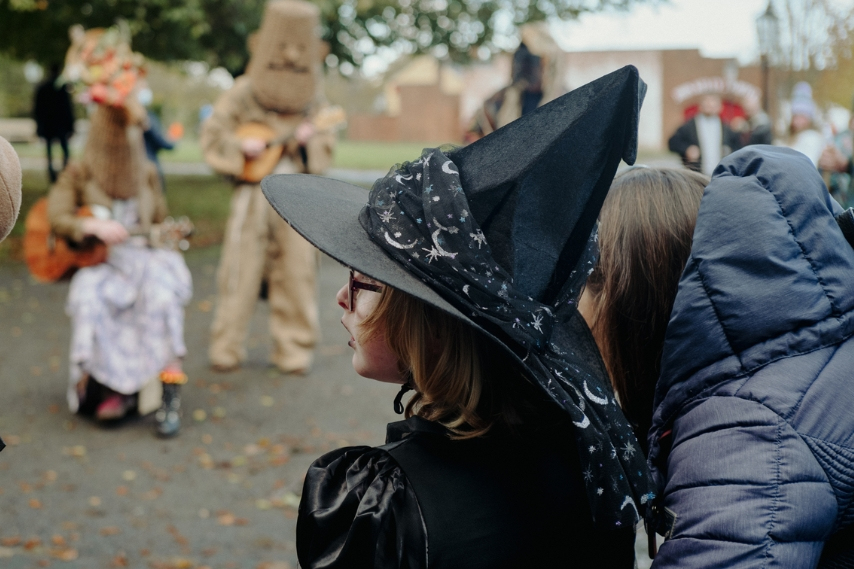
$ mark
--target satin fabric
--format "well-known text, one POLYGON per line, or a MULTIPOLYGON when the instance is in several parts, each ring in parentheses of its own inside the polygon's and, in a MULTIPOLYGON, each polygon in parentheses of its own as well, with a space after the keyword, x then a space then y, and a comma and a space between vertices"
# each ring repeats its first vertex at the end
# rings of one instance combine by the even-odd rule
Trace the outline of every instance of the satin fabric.
POLYGON ((306 475, 306 480, 301 502, 297 527, 297 549, 301 567, 334 569, 357 568, 427 567, 427 536, 417 499, 402 470, 385 450, 362 446, 341 449, 328 453, 313 463, 306 475))
POLYGON ((352 447, 336 450, 318 459, 307 472, 297 527, 297 548, 301 568, 370 568, 492 569, 528 567, 565 567, 618 569, 634 567, 634 528, 601 531, 594 529, 572 437, 564 437, 562 428, 549 435, 539 431, 534 438, 498 432, 472 440, 452 441, 442 426, 417 417, 388 425, 388 443, 380 448, 352 447), (566 452, 555 452, 555 443, 563 438, 566 452))

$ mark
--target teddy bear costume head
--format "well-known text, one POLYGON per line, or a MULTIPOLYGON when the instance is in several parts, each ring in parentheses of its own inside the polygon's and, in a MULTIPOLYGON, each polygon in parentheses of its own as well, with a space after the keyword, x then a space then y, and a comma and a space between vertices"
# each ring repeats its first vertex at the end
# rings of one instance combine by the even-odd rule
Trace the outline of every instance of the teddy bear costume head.
POLYGON ((21 202, 22 175, 20 162, 16 153, 11 145, 4 138, 0 137, 0 240, 4 239, 12 229, 19 213, 21 202))

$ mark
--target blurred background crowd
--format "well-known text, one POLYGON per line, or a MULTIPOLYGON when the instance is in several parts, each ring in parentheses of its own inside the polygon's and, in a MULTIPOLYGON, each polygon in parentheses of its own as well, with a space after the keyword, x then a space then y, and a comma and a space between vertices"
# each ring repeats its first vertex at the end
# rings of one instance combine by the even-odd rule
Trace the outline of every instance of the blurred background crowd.
MULTIPOLYGON (((306 289, 320 290, 320 317, 309 314, 311 336, 305 361, 275 361, 273 376, 256 361, 276 334, 273 319, 268 334, 253 315, 259 285, 269 313, 277 311, 269 275, 273 246, 265 241, 247 255, 228 240, 235 227, 259 225, 235 198, 248 183, 212 156, 227 104, 243 93, 266 0, 0 0, 0 136, 11 142, 23 168, 21 216, 0 249, 0 314, 10 325, 0 356, 0 388, 30 395, 27 403, 0 415, 0 429, 10 446, 21 446, 21 459, 0 466, 19 487, 0 485, 4 511, 16 511, 16 527, 0 528, 0 559, 49 553, 42 545, 54 530, 52 556, 79 555, 73 542, 90 519, 49 531, 40 500, 31 493, 66 477, 62 492, 90 487, 88 503, 57 499, 68 519, 87 503, 89 517, 108 516, 111 525, 100 528, 102 538, 126 528, 127 549, 147 559, 154 540, 163 551, 191 552, 196 561, 162 567, 207 567, 200 559, 233 554, 195 521, 211 519, 230 529, 280 509, 292 525, 307 453, 345 445, 348 439, 375 444, 383 433, 356 429, 364 417, 391 413, 369 394, 354 404, 346 342, 321 337, 317 330, 338 330, 340 311, 328 301, 341 269, 324 259, 306 289), (67 283, 51 288, 36 284, 23 270, 25 215, 80 162, 99 136, 97 108, 119 102, 138 113, 141 141, 172 215, 194 220, 193 250, 185 256, 194 280, 194 302, 185 301, 189 351, 184 370, 167 368, 188 382, 184 435, 159 448, 130 433, 107 433, 62 413, 68 336, 62 313, 67 283), (248 357, 239 337, 231 347, 208 352, 211 319, 225 302, 213 266, 222 253, 221 267, 255 258, 258 273, 248 285, 248 303, 236 317, 222 312, 220 329, 233 328, 236 318, 248 329, 248 357), (161 517, 183 521, 132 536, 127 524, 142 530, 143 507, 101 506, 100 480, 122 479, 116 496, 132 494, 136 471, 150 473, 155 486, 134 496, 155 503, 172 475, 175 487, 197 490, 197 484, 208 484, 189 501, 171 500, 161 517), (130 43, 122 67, 105 69, 71 46, 86 45, 85 34, 100 27, 130 43), (37 445, 26 446, 46 433, 58 452, 81 469, 58 465, 37 445), (133 468, 124 464, 129 440, 149 454, 133 468), (189 475, 175 461, 181 450, 188 456, 189 475), (229 493, 211 472, 225 475, 235 492, 229 493), (218 509, 202 500, 215 495, 224 502, 218 509), (278 372, 299 377, 299 383, 281 381, 278 372), (178 527, 199 545, 187 545, 178 527), (42 536, 26 542, 25 531, 42 536), (222 377, 254 380, 231 383, 222 377), (265 409, 248 408, 257 399, 265 409), (234 357, 216 360, 231 349, 234 357), (49 318, 34 318, 42 308, 49 318)), ((295 170, 320 173, 367 187, 393 164, 419 155, 423 147, 470 143, 572 90, 625 65, 635 65, 648 88, 638 127, 639 164, 683 166, 709 174, 726 154, 751 144, 783 144, 805 153, 820 172, 831 195, 845 208, 854 204, 854 0, 391 0, 315 0, 322 42, 313 87, 298 95, 308 101, 292 118, 295 142, 282 154, 295 170), (299 135, 298 122, 321 107, 336 110, 330 126, 299 135), (307 142, 327 136, 319 151, 307 142)), ((260 525, 245 530, 255 539, 241 558, 258 560, 258 569, 291 567, 267 564, 260 525)), ((88 541, 79 551, 96 551, 98 560, 110 546, 88 541)), ((109 566, 127 566, 134 554, 119 552, 109 566)), ((294 563, 293 544, 285 540, 278 554, 294 563)), ((280 65, 278 70, 297 70, 292 62, 280 65)))
MULTIPOLYGON (((721 120, 727 150, 758 142, 794 145, 797 137, 824 171, 835 198, 847 203, 851 146, 849 120, 854 89, 854 60, 851 53, 852 3, 816 0, 728 1, 709 6, 694 0, 656 0, 528 3, 524 2, 420 2, 386 0, 371 2, 336 1, 321 5, 325 99, 347 112, 333 167, 359 171, 381 168, 428 144, 469 142, 557 96, 625 64, 637 65, 649 88, 640 126, 640 146, 646 160, 671 160, 669 137, 699 114, 705 95, 718 100, 709 103, 721 120)), ((88 128, 88 108, 58 78, 69 43, 68 28, 76 23, 86 28, 109 26, 121 19, 131 32, 133 50, 145 56, 145 87, 139 92, 152 124, 146 138, 149 157, 166 160, 165 172, 204 176, 173 182, 178 208, 185 208, 183 187, 191 183, 217 184, 203 164, 198 139, 200 128, 217 98, 244 71, 249 56, 247 41, 260 22, 264 0, 184 3, 95 0, 58 3, 32 0, 2 0, 0 10, 0 134, 15 144, 26 170, 46 170, 49 179, 26 176, 24 210, 71 155, 83 148, 88 128), (47 148, 50 165, 45 169, 39 161, 47 148)), ((205 245, 221 240, 220 224, 199 228, 199 237, 205 245)), ((17 228, 2 254, 20 257, 17 228)))

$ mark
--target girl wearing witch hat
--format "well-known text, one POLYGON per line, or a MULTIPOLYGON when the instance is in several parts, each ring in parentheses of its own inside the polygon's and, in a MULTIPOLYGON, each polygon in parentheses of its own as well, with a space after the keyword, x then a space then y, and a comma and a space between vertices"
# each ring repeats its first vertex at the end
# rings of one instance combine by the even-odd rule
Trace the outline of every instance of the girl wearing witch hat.
POLYGON ((337 295, 357 372, 372 379, 403 384, 394 406, 407 420, 388 425, 387 444, 377 448, 351 446, 318 458, 306 475, 297 530, 297 551, 302 567, 513 567, 566 566, 618 568, 634 566, 634 529, 644 504, 652 497, 641 449, 618 405, 591 334, 577 311, 577 298, 597 255, 595 228, 597 215, 621 158, 631 164, 636 156, 637 123, 645 86, 633 67, 624 68, 562 97, 460 150, 427 149, 418 160, 394 168, 369 191, 330 179, 306 175, 270 176, 261 185, 276 211, 318 248, 352 268, 350 279, 337 295), (415 391, 404 408, 401 397, 408 389, 415 391))

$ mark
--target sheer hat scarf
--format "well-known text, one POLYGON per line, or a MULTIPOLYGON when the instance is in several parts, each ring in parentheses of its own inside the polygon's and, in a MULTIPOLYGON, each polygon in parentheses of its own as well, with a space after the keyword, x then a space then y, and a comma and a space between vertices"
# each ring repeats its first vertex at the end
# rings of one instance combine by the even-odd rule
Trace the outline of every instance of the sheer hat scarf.
POLYGON ((600 528, 633 525, 641 518, 638 510, 652 498, 645 459, 601 366, 592 366, 582 353, 591 349, 592 337, 573 326, 579 293, 597 258, 595 221, 621 158, 631 165, 636 157, 638 116, 646 87, 631 65, 565 95, 467 147, 449 151, 427 148, 418 160, 395 167, 366 194, 361 188, 321 177, 302 175, 270 176, 261 183, 269 202, 297 231, 330 256, 367 275, 410 294, 471 324, 508 352, 528 378, 537 384, 574 424, 583 477, 594 520, 600 528))

